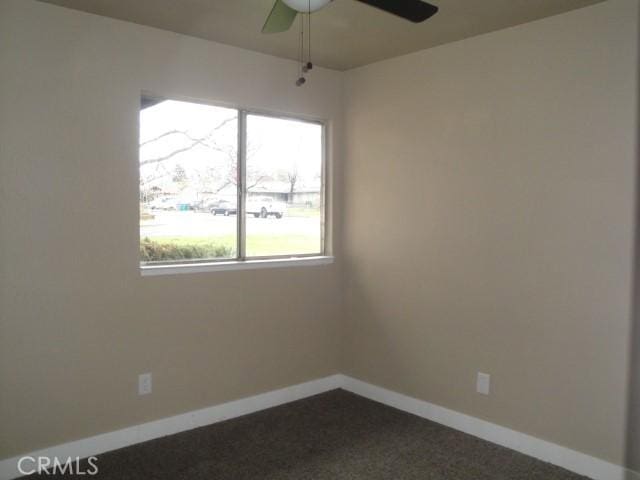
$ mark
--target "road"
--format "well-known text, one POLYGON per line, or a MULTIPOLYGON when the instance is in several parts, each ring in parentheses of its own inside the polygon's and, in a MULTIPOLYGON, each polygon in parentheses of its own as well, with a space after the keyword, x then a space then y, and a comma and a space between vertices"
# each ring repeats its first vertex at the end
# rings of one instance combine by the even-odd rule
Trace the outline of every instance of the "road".
MULTIPOLYGON (((215 216, 209 213, 188 211, 153 211, 154 219, 142 221, 140 227, 140 237, 187 237, 222 236, 235 234, 237 229, 235 215, 226 217, 221 215, 215 216)), ((247 235, 293 235, 320 236, 320 222, 319 217, 289 217, 285 215, 282 219, 276 219, 275 217, 259 218, 248 217, 246 221, 247 235)))

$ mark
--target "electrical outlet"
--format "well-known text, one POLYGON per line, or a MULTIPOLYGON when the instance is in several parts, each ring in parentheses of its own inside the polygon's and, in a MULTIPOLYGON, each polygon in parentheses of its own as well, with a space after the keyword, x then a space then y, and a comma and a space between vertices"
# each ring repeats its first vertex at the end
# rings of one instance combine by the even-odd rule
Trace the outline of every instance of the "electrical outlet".
POLYGON ((144 395, 151 394, 152 390, 152 373, 146 373, 144 374, 140 374, 138 380, 138 395, 144 395))
POLYGON ((477 377, 477 382, 476 387, 477 393, 484 395, 490 395, 490 375, 485 373, 478 372, 477 377))

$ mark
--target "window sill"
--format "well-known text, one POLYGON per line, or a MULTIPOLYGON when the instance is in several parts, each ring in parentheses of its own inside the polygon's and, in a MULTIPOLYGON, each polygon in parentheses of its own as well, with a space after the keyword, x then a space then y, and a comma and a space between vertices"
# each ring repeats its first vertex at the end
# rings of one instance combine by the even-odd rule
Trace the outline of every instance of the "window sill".
POLYGON ((270 268, 282 268, 326 265, 334 262, 334 256, 317 256, 313 257, 283 258, 238 261, 186 264, 170 265, 140 266, 140 272, 142 276, 151 276, 181 274, 227 271, 242 270, 250 270, 270 268))

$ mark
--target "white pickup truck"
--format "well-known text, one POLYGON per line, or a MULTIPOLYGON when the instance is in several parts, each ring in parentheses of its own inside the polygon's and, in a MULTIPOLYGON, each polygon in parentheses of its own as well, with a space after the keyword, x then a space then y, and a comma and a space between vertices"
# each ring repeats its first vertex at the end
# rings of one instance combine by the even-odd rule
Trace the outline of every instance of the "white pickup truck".
POLYGON ((279 219, 282 218, 286 211, 286 205, 284 202, 278 201, 268 197, 260 197, 258 198, 248 198, 246 206, 246 211, 247 215, 252 215, 256 218, 266 218, 270 215, 272 215, 279 219))

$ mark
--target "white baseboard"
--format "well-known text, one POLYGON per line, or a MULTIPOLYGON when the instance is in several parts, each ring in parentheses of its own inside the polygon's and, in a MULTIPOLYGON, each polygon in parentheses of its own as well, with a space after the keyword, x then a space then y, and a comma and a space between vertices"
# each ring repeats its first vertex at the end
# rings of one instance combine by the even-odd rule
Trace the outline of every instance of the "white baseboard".
POLYGON ((596 480, 640 480, 640 477, 622 467, 568 448, 473 417, 361 381, 347 376, 343 376, 343 388, 350 392, 438 423, 519 452, 596 480))
POLYGON ((634 474, 618 465, 479 419, 342 375, 337 374, 328 377, 163 419, 51 447, 0 461, 0 480, 10 480, 20 476, 17 466, 18 460, 25 456, 34 457, 85 458, 150 440, 230 419, 339 388, 452 428, 597 480, 640 480, 640 475, 634 474))
POLYGON ((17 466, 19 459, 25 456, 34 457, 57 457, 61 459, 81 457, 85 458, 150 440, 230 419, 311 396, 342 387, 343 375, 334 375, 328 377, 296 385, 238 400, 119 430, 51 447, 0 461, 0 480, 10 480, 20 476, 17 466))

